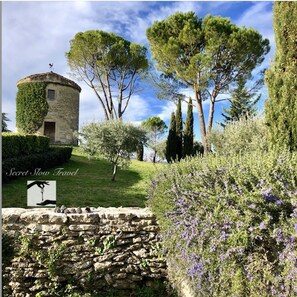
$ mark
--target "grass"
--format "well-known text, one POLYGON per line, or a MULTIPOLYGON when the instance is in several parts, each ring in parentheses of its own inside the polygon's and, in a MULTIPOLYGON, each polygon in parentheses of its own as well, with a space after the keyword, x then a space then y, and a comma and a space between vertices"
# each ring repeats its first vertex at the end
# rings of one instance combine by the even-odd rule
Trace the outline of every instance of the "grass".
POLYGON ((166 165, 155 164, 133 160, 129 169, 119 171, 114 182, 111 181, 112 170, 111 164, 104 160, 98 159, 89 160, 86 155, 82 154, 78 149, 74 149, 72 156, 70 161, 58 167, 63 168, 63 172, 74 172, 78 169, 77 174, 72 176, 69 175, 61 176, 54 175, 57 171, 53 168, 41 176, 30 176, 22 177, 4 184, 2 188, 2 207, 26 207, 27 203, 27 180, 56 180, 57 184, 57 205, 64 205, 67 207, 112 207, 144 207, 146 202, 147 189, 150 179, 159 168, 166 165))

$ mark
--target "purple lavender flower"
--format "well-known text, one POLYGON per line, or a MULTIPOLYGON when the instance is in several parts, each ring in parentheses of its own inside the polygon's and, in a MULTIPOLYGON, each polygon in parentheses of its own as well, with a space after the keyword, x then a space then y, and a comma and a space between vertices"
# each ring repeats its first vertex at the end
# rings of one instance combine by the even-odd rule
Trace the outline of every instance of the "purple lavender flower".
POLYGON ((272 190, 273 189, 269 188, 265 190, 261 190, 261 195, 263 199, 265 199, 266 202, 273 202, 277 200, 279 198, 275 195, 273 195, 272 190))
POLYGON ((282 232, 282 229, 279 228, 277 231, 276 238, 277 242, 282 242, 284 240, 282 232))
POLYGON ((256 205, 255 204, 251 204, 247 207, 250 209, 256 209, 256 205))
POLYGON ((199 260, 195 257, 190 257, 191 259, 189 260, 192 260, 190 266, 187 270, 187 271, 192 279, 196 277, 201 278, 204 272, 204 266, 201 260, 199 260))
POLYGON ((289 216, 297 218, 297 209, 296 207, 293 209, 293 213, 289 216))
POLYGON ((242 195, 243 193, 242 189, 239 189, 237 185, 232 185, 233 190, 237 193, 237 194, 242 195))
POLYGON ((259 226, 260 229, 262 230, 267 228, 267 226, 265 222, 261 222, 259 226))
POLYGON ((214 242, 212 242, 210 248, 211 253, 212 252, 216 250, 217 246, 218 245, 214 242))
POLYGON ((281 285, 280 288, 282 290, 284 290, 284 285, 281 285))
POLYGON ((225 231, 222 231, 220 238, 222 240, 224 240, 228 238, 229 237, 229 233, 228 235, 225 231))
POLYGON ((227 230, 231 228, 230 224, 224 224, 222 228, 223 230, 227 230))

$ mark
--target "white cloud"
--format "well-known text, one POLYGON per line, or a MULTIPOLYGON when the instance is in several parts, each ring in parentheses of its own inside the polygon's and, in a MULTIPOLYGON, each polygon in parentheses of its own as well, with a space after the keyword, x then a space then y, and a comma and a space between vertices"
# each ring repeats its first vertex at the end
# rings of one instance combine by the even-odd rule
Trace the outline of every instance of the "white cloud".
POLYGON ((273 13, 271 9, 271 2, 255 2, 251 7, 251 8, 245 11, 236 22, 239 26, 251 27, 254 28, 259 31, 259 32, 263 37, 268 39, 270 43, 271 48, 270 52, 266 57, 263 63, 262 68, 269 66, 269 62, 273 57, 275 49, 275 44, 274 33, 272 25, 273 21, 273 13))
MULTIPOLYGON (((80 126, 90 122, 104 120, 104 113, 98 98, 96 96, 91 88, 85 86, 82 90, 80 97, 80 126)), ((149 104, 145 99, 138 95, 132 95, 128 106, 123 116, 124 120, 131 122, 138 125, 139 124, 148 117, 149 117, 151 112, 149 104)))
POLYGON ((258 30, 270 28, 272 27, 268 25, 271 24, 272 16, 272 12, 270 8, 271 3, 267 2, 255 2, 251 7, 242 14, 236 23, 241 26, 243 26, 257 28, 258 30))
POLYGON ((163 5, 158 8, 157 10, 153 7, 146 7, 148 12, 145 18, 138 16, 131 18, 127 24, 127 30, 126 34, 131 37, 131 40, 138 43, 148 45, 148 42, 146 36, 146 32, 147 28, 151 26, 156 20, 160 21, 165 19, 169 16, 177 12, 185 12, 199 9, 200 5, 196 2, 163 2, 163 5))
POLYGON ((128 106, 123 116, 123 119, 129 121, 133 122, 137 122, 145 120, 146 118, 150 116, 151 109, 148 101, 139 95, 132 95, 128 106))
POLYGON ((161 110, 156 116, 160 117, 163 121, 167 122, 170 121, 172 112, 175 112, 176 110, 176 105, 175 103, 170 101, 166 101, 166 103, 162 106, 161 110))

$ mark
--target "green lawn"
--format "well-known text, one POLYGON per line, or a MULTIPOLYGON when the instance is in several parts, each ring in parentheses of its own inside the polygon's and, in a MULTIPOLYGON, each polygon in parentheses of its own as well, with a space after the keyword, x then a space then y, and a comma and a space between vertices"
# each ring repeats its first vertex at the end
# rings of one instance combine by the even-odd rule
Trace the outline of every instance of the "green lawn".
POLYGON ((63 168, 63 172, 74 172, 78 169, 77 175, 71 176, 54 176, 54 169, 46 170, 50 173, 43 176, 32 176, 22 177, 2 185, 2 207, 26 207, 27 203, 27 180, 57 180, 57 204, 69 207, 107 207, 111 206, 118 207, 122 206, 124 207, 133 206, 144 207, 146 202, 146 195, 147 189, 150 179, 159 168, 166 165, 159 164, 155 165, 147 162, 132 161, 131 166, 126 170, 119 170, 115 181, 111 182, 111 177, 112 169, 110 164, 103 160, 94 159, 90 160, 75 148, 70 161, 58 167, 63 168))

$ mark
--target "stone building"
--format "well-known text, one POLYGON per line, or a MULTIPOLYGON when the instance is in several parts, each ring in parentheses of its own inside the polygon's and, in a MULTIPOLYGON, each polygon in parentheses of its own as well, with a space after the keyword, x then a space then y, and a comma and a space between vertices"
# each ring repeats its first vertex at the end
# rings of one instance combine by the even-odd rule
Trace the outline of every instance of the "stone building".
POLYGON ((34 74, 26 77, 18 81, 17 86, 24 83, 45 82, 46 84, 46 91, 47 101, 49 105, 48 113, 44 119, 43 124, 37 132, 39 134, 47 136, 50 138, 51 143, 72 144, 76 144, 76 141, 73 136, 73 132, 78 131, 79 125, 79 97, 81 90, 80 86, 74 82, 54 72, 48 72, 46 73, 34 74))

